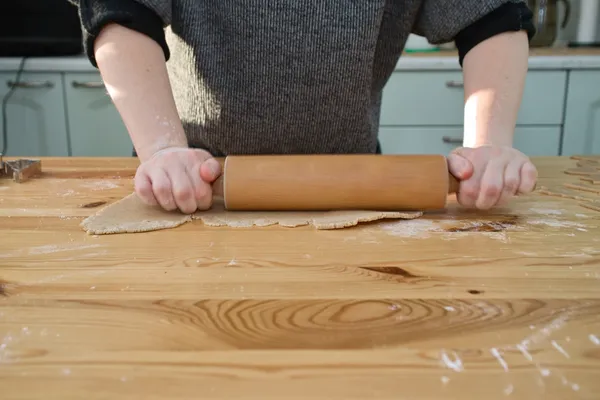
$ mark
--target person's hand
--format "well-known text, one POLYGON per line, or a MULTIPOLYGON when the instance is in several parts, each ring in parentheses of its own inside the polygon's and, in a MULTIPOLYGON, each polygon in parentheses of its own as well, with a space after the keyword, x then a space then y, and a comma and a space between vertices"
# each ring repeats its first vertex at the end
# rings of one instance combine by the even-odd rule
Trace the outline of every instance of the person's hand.
POLYGON ((142 201, 149 205, 160 205, 163 209, 171 211, 177 209, 186 214, 191 214, 198 209, 202 210, 210 208, 212 204, 212 190, 211 183, 218 178, 221 173, 221 167, 218 161, 209 153, 203 150, 180 147, 165 148, 157 152, 139 166, 135 178, 135 191, 142 201))
POLYGON ((462 147, 454 150, 448 157, 449 172, 459 180, 459 189, 457 195, 457 200, 462 206, 486 210, 496 206, 505 206, 514 195, 531 193, 535 188, 537 177, 537 170, 526 155, 511 147, 490 145, 473 148, 462 147))

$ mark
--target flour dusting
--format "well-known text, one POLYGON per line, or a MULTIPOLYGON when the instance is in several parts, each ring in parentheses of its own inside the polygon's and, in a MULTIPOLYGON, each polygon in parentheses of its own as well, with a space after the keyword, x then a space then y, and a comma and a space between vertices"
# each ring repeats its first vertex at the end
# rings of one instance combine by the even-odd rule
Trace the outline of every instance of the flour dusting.
POLYGON ((528 209, 532 212, 539 214, 546 215, 562 215, 562 213, 560 210, 552 209, 532 208, 528 209))
POLYGON ((83 246, 79 245, 74 245, 69 244, 65 245, 49 245, 33 247, 29 248, 28 254, 32 255, 39 254, 48 254, 67 251, 80 250, 90 248, 96 248, 101 246, 100 244, 84 245, 83 246))
POLYGON ((508 243, 510 242, 509 235, 503 230, 508 230, 515 231, 521 229, 513 226, 505 226, 501 223, 481 221, 466 221, 457 225, 457 221, 436 221, 424 219, 414 219, 391 222, 383 222, 380 227, 389 234, 393 236, 405 238, 429 238, 436 233, 441 233, 440 239, 445 240, 456 240, 476 235, 508 243), (485 229, 494 229, 499 231, 489 231, 485 229))
POLYGON ((394 236, 401 237, 413 237, 426 238, 432 236, 428 233, 435 232, 443 232, 440 224, 430 220, 424 219, 415 219, 411 220, 386 222, 381 223, 381 228, 385 231, 394 236))
POLYGON ((51 254, 61 252, 75 251, 93 248, 101 247, 101 244, 79 245, 71 243, 66 243, 68 244, 52 245, 35 246, 33 247, 25 248, 9 253, 4 254, 0 254, 0 258, 10 258, 28 255, 36 255, 51 254))
POLYGON ((100 181, 90 182, 84 182, 81 186, 85 188, 91 189, 93 191, 103 190, 110 189, 119 188, 119 186, 114 183, 110 181, 104 180, 100 181))
POLYGON ((531 225, 542 225, 559 228, 580 228, 585 229, 586 225, 580 223, 564 220, 560 220, 553 218, 549 218, 545 219, 533 219, 527 220, 527 223, 531 225))
POLYGON ((453 356, 451 359, 448 354, 444 349, 441 353, 440 361, 442 365, 455 371, 456 372, 462 372, 464 369, 463 363, 457 353, 453 351, 453 356))
POLYGON ((72 196, 76 194, 75 190, 69 189, 68 190, 61 192, 57 193, 59 196, 64 197, 72 196))

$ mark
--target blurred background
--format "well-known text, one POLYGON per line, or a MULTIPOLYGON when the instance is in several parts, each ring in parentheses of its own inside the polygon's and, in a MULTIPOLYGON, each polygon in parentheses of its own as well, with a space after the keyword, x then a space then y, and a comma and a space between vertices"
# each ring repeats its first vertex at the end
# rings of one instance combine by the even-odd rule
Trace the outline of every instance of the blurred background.
MULTIPOLYGON (((101 76, 82 53, 81 34, 76 8, 64 0, 20 0, 20 2, 0 2, 0 97, 2 101, 0 151, 9 156, 37 157, 42 156, 131 156, 132 145, 124 125, 105 89, 101 76)), ((532 43, 526 87, 517 125, 515 147, 531 156, 544 155, 600 154, 600 17, 598 0, 529 0, 538 32, 532 43)), ((434 47, 421 37, 411 34, 405 51, 384 90, 379 136, 384 153, 446 153, 464 144, 463 127, 464 105, 462 75, 453 42, 434 47)))

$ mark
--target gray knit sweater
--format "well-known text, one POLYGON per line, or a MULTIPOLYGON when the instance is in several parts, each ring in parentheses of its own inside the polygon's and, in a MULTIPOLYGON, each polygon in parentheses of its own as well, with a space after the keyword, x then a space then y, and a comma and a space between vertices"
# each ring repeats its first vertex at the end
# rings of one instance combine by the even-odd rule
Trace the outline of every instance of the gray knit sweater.
MULTIPOLYGON (((376 151, 382 91, 401 54, 408 35, 412 32, 425 36, 432 44, 453 41, 459 33, 506 3, 523 3, 517 0, 196 0, 135 0, 157 13, 166 29, 166 41, 170 54, 167 64, 176 104, 191 146, 204 148, 215 155, 293 153, 372 153, 376 151)), ((488 29, 491 35, 504 30, 519 30, 522 19, 496 29, 488 29)), ((497 25, 497 19, 490 17, 483 29, 497 25)), ((461 40, 468 45, 469 33, 461 40)))

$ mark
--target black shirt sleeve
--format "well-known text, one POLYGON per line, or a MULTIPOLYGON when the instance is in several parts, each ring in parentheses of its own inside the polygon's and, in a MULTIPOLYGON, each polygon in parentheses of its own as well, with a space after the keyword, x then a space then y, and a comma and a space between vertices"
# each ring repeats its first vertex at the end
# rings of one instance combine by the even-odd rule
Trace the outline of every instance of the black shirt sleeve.
POLYGON ((530 41, 536 32, 532 19, 532 11, 523 3, 506 3, 469 26, 457 34, 455 40, 455 44, 459 53, 459 62, 462 68, 464 58, 468 52, 478 44, 494 36, 504 32, 525 30, 530 41))
POLYGON ((166 62, 170 56, 169 48, 166 42, 163 23, 160 17, 153 11, 145 6, 134 0, 80 0, 78 5, 83 34, 83 43, 85 52, 88 58, 94 67, 98 67, 94 55, 94 43, 102 28, 111 23, 115 23, 136 31, 146 35, 157 42, 163 50, 166 62))

